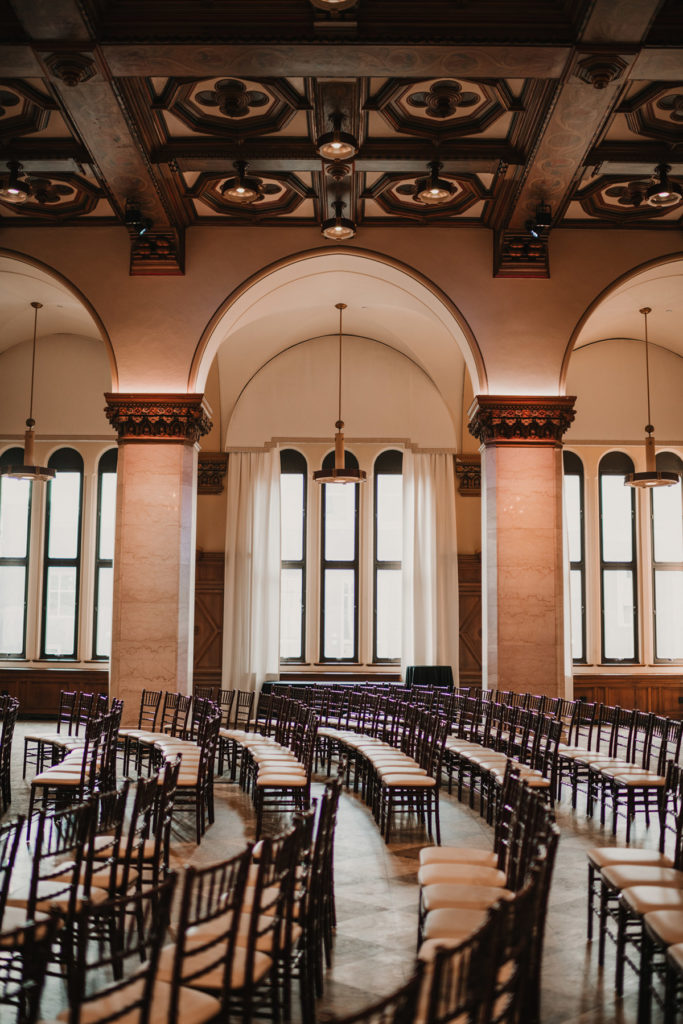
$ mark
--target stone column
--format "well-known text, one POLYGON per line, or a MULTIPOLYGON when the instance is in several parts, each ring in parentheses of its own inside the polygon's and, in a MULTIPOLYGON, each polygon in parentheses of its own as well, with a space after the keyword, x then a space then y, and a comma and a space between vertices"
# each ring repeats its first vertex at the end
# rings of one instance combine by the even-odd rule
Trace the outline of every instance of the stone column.
POLYGON ((477 396, 470 410, 469 430, 482 444, 482 567, 484 684, 488 688, 567 696, 572 682, 565 672, 565 645, 562 480, 562 436, 574 418, 574 397, 523 397, 477 396))
POLYGON ((192 691, 197 455, 197 442, 210 428, 209 410, 200 394, 107 394, 106 416, 117 431, 119 442, 110 691, 110 696, 124 699, 123 724, 136 723, 142 689, 179 691, 186 694, 192 691))

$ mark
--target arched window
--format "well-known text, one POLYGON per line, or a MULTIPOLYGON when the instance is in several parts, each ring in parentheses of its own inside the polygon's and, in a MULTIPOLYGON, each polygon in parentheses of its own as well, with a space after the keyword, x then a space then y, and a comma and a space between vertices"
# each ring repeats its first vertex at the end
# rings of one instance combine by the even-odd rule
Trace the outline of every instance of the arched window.
POLYGON ((373 660, 377 662, 399 662, 401 657, 402 555, 403 537, 402 520, 402 452, 390 449, 379 455, 375 462, 374 481, 374 540, 373 591, 374 595, 373 624, 373 660))
MULTIPOLYGON (((321 543, 321 661, 358 661, 359 516, 358 484, 322 484, 321 543)), ((358 460, 348 449, 345 453, 345 468, 358 468, 358 460)), ((323 459, 322 469, 331 469, 334 465, 334 451, 323 459)))
POLYGON ((281 466, 280 489, 281 515, 280 658, 286 662, 301 662, 305 660, 306 542, 307 461, 301 453, 292 449, 284 449, 280 456, 281 466))
POLYGON ((572 655, 574 663, 586 663, 585 562, 584 496, 584 474, 582 460, 573 452, 565 451, 563 455, 564 473, 564 502, 567 530, 570 571, 571 631, 572 655))
MULTIPOLYGON (((25 658, 26 648, 27 576, 28 572, 32 481, 0 476, 0 658, 25 658)), ((6 450, 0 457, 0 466, 23 464, 23 448, 16 447, 6 450)))
MULTIPOLYGON (((683 661, 683 629, 681 621, 683 606, 683 534, 682 489, 680 479, 675 486, 652 488, 651 493, 651 514, 654 608, 654 653, 656 661, 683 661)), ((661 452, 656 455, 656 468, 660 471, 683 472, 683 462, 675 453, 661 452)))
POLYGON ((97 516, 95 563, 93 633, 93 659, 108 659, 111 651, 111 631, 113 599, 113 563, 115 532, 117 449, 110 449, 101 456, 98 465, 97 516))
POLYGON ((41 656, 48 658, 75 658, 77 654, 77 632, 79 596, 83 475, 83 460, 79 453, 69 448, 62 448, 49 458, 48 466, 56 470, 56 477, 47 484, 45 539, 45 553, 43 571, 43 623, 41 656))
POLYGON ((634 488, 624 486, 625 475, 634 471, 633 461, 625 453, 612 452, 602 457, 599 466, 601 599, 602 643, 602 662, 635 662, 638 658, 637 615, 635 505, 634 488))

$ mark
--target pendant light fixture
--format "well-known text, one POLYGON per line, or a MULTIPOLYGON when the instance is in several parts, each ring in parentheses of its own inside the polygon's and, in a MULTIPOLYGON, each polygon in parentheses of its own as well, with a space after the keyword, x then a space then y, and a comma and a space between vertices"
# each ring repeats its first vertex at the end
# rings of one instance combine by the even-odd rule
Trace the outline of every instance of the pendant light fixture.
POLYGON ((448 180, 439 178, 439 171, 443 166, 437 159, 428 164, 430 171, 429 176, 416 180, 414 195, 415 200, 426 205, 435 206, 442 205, 450 201, 455 193, 455 186, 448 180))
POLYGON ((317 139, 316 150, 323 159, 334 161, 352 159, 358 152, 358 143, 356 139, 351 133, 342 131, 341 127, 345 116, 338 111, 329 116, 333 124, 333 130, 323 134, 317 139))
POLYGON ((0 200, 9 203, 16 204, 20 204, 26 201, 31 194, 31 190, 28 184, 20 179, 19 175, 22 170, 22 165, 16 161, 8 161, 7 166, 9 171, 9 175, 5 181, 0 185, 0 200))
POLYGON ((643 307, 639 311, 644 317, 647 405, 647 414, 648 422, 645 428, 646 434, 645 445, 646 467, 645 472, 636 472, 625 475, 625 486, 643 488, 649 488, 675 485, 680 480, 680 474, 672 471, 657 471, 656 462, 654 427, 651 422, 649 355, 648 326, 647 316, 652 312, 651 307, 643 307))
POLYGON ((663 163, 656 166, 653 178, 653 182, 647 189, 645 193, 646 200, 648 204, 658 209, 673 207, 680 203, 683 198, 683 187, 677 182, 670 181, 668 175, 671 170, 671 165, 663 163))
POLYGON ((313 477, 316 482, 332 484, 361 483, 365 481, 366 477, 365 471, 358 468, 346 468, 345 463, 344 436, 343 432, 344 423, 341 418, 342 376, 342 320, 343 310, 347 307, 345 303, 336 303, 335 308, 339 310, 339 370, 338 393, 338 419, 335 424, 337 430, 335 437, 334 467, 330 469, 322 469, 314 472, 313 477))
POLYGON ((336 241, 347 240, 355 236, 356 230, 355 223, 350 219, 342 216, 342 212, 346 204, 340 198, 331 203, 335 212, 335 216, 322 222, 321 231, 324 237, 336 241))
POLYGON ((35 465, 34 443, 35 439, 33 412, 33 406, 38 309, 42 308, 42 303, 34 301, 30 304, 34 310, 34 322, 31 379, 29 416, 26 422, 26 429, 24 437, 24 459, 22 465, 11 465, 0 467, 0 475, 18 479, 26 479, 38 481, 45 481, 55 477, 55 470, 50 468, 35 465))
POLYGON ((261 180, 246 176, 247 161, 239 160, 232 164, 237 172, 237 177, 228 180, 222 185, 220 190, 223 196, 229 201, 243 205, 248 205, 255 202, 261 198, 261 180))

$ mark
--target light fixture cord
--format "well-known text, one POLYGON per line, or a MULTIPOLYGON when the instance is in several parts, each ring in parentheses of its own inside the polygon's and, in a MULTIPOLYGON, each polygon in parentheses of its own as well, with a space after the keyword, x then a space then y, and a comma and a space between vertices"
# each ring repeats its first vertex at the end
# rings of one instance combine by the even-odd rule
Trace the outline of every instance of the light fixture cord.
POLYGON ((652 421, 651 418, 650 395, 650 380, 649 357, 648 326, 648 311, 643 311, 645 323, 645 345, 646 367, 647 404, 647 423, 649 427, 652 421))
POLYGON ((33 341, 32 362, 31 377, 30 400, 29 420, 33 421, 33 415, 34 381, 36 350, 37 328, 37 323, 38 309, 42 308, 42 304, 38 302, 31 303, 34 309, 34 324, 33 341))
POLYGON ((341 410, 342 388, 342 322, 343 308, 340 304, 339 313, 339 371, 338 394, 338 420, 341 421, 341 410))

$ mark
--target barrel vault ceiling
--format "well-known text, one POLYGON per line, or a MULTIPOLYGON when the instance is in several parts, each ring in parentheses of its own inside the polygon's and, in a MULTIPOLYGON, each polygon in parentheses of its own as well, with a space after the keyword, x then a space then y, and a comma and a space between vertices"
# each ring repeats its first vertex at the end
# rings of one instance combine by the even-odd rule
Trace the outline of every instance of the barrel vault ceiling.
POLYGON ((0 0, 0 147, 4 161, 18 161, 32 194, 21 206, 0 201, 0 227, 123 225, 131 201, 152 225, 142 238, 131 230, 131 273, 182 273, 184 233, 195 225, 321 225, 340 198, 361 239, 364 226, 477 227, 495 232, 494 274, 544 276, 548 268, 547 238, 532 242, 525 227, 540 202, 549 203, 553 228, 656 229, 679 232, 683 223, 683 202, 658 210, 644 199, 656 165, 668 164, 673 181, 683 181, 683 9, 679 0, 364 0, 332 14, 310 0, 0 0), (342 162, 321 160, 314 145, 336 112, 359 143, 357 156, 342 162), (427 207, 414 198, 415 184, 435 158, 454 193, 447 205, 427 207), (248 162, 247 174, 261 179, 263 196, 249 207, 232 202, 220 191, 239 160, 248 162))

